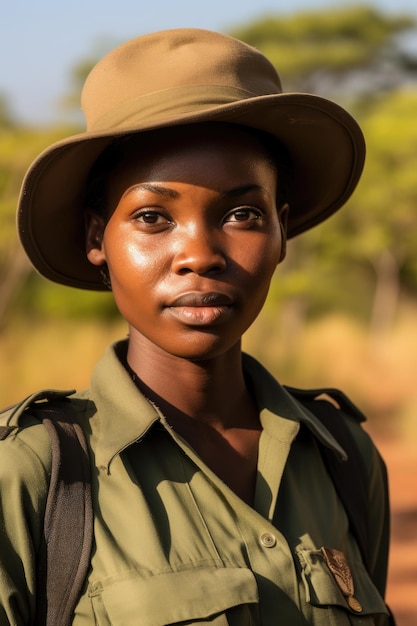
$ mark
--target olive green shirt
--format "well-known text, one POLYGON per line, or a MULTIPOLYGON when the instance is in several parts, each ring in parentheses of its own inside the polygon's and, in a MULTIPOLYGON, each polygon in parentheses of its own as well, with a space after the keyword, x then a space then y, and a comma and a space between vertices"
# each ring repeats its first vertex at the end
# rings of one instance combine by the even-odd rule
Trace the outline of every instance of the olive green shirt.
MULTIPOLYGON (((301 407, 254 359, 244 356, 245 374, 251 381, 259 408, 262 431, 260 440, 255 500, 253 508, 242 501, 202 462, 193 449, 170 428, 160 410, 141 395, 117 354, 125 349, 123 342, 111 347, 96 367, 89 390, 74 395, 91 451, 94 512, 94 544, 90 572, 73 621, 74 626, 160 626, 171 624, 230 626, 334 626, 388 624, 383 599, 387 555, 382 543, 387 514, 381 462, 369 438, 353 418, 349 424, 367 463, 370 494, 369 524, 372 529, 370 550, 373 582, 364 567, 344 510, 322 460, 316 440, 322 440, 342 458, 345 453, 316 417, 301 407), (320 548, 342 550, 352 574, 355 598, 363 608, 360 613, 350 607, 320 548)), ((36 554, 41 541, 43 518, 50 471, 50 443, 44 426, 25 416, 25 424, 0 444, 0 626, 34 624, 36 554)))

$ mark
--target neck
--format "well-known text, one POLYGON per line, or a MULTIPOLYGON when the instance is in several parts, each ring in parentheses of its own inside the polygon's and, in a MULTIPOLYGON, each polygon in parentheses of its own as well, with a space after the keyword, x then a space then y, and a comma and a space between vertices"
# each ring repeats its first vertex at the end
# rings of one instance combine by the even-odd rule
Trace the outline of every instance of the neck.
POLYGON ((174 357, 156 349, 143 338, 133 333, 130 337, 127 357, 129 366, 133 370, 138 386, 145 395, 158 406, 175 432, 183 438, 209 467, 244 501, 252 505, 255 489, 259 437, 261 429, 257 407, 247 388, 243 374, 240 342, 219 356, 199 362, 174 357))
POLYGON ((127 356, 128 364, 135 374, 138 385, 144 394, 158 406, 168 419, 177 419, 181 415, 212 426, 218 430, 225 430, 229 428, 249 426, 257 412, 245 382, 242 366, 241 345, 237 344, 225 353, 207 360, 195 361, 176 357, 155 349, 140 337, 131 334, 127 356))

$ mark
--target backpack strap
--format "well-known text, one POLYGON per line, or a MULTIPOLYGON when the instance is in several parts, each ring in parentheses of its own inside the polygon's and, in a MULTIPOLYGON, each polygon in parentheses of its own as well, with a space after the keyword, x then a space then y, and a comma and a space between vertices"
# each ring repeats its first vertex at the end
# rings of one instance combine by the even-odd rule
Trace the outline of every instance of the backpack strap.
POLYGON ((361 553, 365 566, 369 570, 367 509, 368 511, 368 501, 367 482, 363 479, 367 474, 365 463, 358 447, 341 413, 343 409, 359 421, 364 421, 364 417, 342 392, 334 390, 317 390, 307 391, 285 387, 289 392, 306 408, 317 417, 343 448, 347 454, 347 460, 340 460, 330 448, 319 442, 321 454, 339 497, 346 511, 354 535, 361 553), (318 397, 323 394, 330 396, 335 399, 340 408, 336 406, 330 401, 318 397))
POLYGON ((38 556, 37 585, 37 613, 35 623, 50 626, 71 626, 73 619, 73 614, 81 594, 89 567, 93 538, 93 516, 91 494, 91 471, 87 445, 83 431, 78 421, 74 405, 67 397, 68 392, 41 392, 4 412, 0 432, 0 438, 4 438, 18 427, 19 418, 30 406, 30 414, 43 423, 51 439, 51 450, 52 460, 50 484, 47 498, 44 522, 44 540, 38 556))
POLYGON ((39 598, 45 598, 45 605, 38 608, 47 615, 46 626, 66 626, 72 624, 74 610, 81 595, 90 563, 93 535, 93 517, 91 495, 91 477, 90 462, 84 434, 69 400, 66 399, 60 403, 50 404, 36 413, 42 414, 42 420, 51 438, 52 452, 52 473, 45 513, 44 528, 45 543, 43 552, 40 556, 38 572, 39 598))

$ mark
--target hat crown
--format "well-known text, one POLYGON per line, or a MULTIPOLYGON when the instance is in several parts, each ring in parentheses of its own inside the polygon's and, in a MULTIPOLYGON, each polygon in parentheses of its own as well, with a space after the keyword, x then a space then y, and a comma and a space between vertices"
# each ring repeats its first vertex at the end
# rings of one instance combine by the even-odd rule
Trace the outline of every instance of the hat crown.
POLYGON ((106 55, 92 70, 85 83, 82 95, 82 108, 86 117, 88 130, 102 130, 106 128, 125 128, 138 123, 142 109, 148 125, 153 114, 157 120, 163 114, 198 111, 202 107, 206 108, 258 96, 282 93, 281 81, 273 65, 256 49, 227 35, 200 29, 188 28, 158 32, 132 39, 106 55))

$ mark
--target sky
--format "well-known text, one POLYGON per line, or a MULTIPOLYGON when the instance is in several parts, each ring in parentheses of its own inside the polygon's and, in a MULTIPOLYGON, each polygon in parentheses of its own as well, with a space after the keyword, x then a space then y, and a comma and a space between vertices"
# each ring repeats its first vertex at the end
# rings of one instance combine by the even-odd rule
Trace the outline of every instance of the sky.
MULTIPOLYGON (((69 2, 60 2, 49 0, 0 0, 0 93, 7 98, 10 109, 18 120, 24 123, 39 125, 46 125, 61 121, 64 109, 59 105, 63 95, 69 92, 71 69, 80 61, 97 54, 105 44, 113 46, 133 37, 153 31, 181 27, 199 27, 226 32, 232 28, 268 14, 284 14, 298 11, 340 6, 340 0, 232 0, 146 0, 73 0, 69 2)), ((375 0, 372 5, 386 12, 405 12, 417 16, 416 0, 375 0)), ((345 4, 359 4, 348 0, 345 4)))

